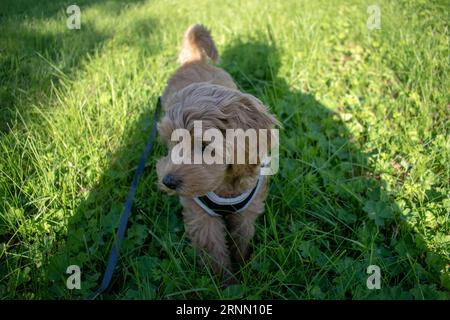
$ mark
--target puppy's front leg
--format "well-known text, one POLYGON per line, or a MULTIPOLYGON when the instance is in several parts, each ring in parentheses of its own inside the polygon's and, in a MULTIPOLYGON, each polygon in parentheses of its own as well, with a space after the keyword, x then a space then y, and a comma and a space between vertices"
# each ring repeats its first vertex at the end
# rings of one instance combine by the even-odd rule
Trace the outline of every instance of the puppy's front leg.
POLYGON ((249 248, 249 244, 255 233, 255 223, 256 219, 260 214, 253 211, 248 210, 240 214, 234 214, 227 216, 227 220, 229 228, 231 240, 230 244, 232 247, 231 252, 232 250, 233 257, 236 262, 243 263, 249 256, 250 252, 249 248))
POLYGON ((207 259, 210 263, 213 270, 216 274, 222 274, 227 278, 230 274, 230 269, 231 263, 225 235, 225 223, 220 217, 213 217, 201 211, 199 212, 190 208, 186 208, 183 212, 185 227, 186 232, 195 247, 201 250, 208 255, 207 259))

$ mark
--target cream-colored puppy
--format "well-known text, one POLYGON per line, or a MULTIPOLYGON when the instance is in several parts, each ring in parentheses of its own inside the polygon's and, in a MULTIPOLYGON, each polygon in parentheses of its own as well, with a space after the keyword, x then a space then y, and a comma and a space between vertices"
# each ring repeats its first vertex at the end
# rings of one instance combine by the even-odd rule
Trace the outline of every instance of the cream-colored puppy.
POLYGON ((239 91, 230 75, 223 70, 208 63, 208 59, 217 62, 218 52, 208 30, 203 25, 193 25, 186 31, 179 59, 181 66, 169 80, 162 98, 162 103, 165 114, 158 125, 160 137, 169 149, 169 154, 158 161, 157 170, 160 186, 165 191, 179 195, 183 210, 185 229, 194 246, 204 252, 214 271, 218 274, 227 273, 226 281, 230 280, 232 260, 242 262, 249 256, 249 243, 255 232, 255 220, 264 210, 268 177, 260 177, 260 162, 239 164, 235 163, 211 164, 176 164, 172 161, 171 152, 177 141, 170 141, 174 129, 186 129, 193 135, 195 120, 202 120, 202 130, 214 128, 224 133, 228 129, 270 129, 279 124, 277 120, 259 100, 252 96, 239 91), (221 199, 240 199, 252 192, 250 200, 241 212, 222 215, 209 214, 197 197, 214 194, 217 201, 221 199))

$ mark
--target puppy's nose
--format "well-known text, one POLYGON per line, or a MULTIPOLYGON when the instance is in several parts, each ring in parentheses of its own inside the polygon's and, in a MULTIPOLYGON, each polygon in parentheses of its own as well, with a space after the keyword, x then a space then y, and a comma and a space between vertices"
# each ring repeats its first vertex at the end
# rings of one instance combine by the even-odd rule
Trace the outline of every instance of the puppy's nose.
POLYGON ((170 174, 169 174, 165 176, 162 181, 163 184, 170 189, 175 190, 181 182, 182 181, 178 178, 170 174))

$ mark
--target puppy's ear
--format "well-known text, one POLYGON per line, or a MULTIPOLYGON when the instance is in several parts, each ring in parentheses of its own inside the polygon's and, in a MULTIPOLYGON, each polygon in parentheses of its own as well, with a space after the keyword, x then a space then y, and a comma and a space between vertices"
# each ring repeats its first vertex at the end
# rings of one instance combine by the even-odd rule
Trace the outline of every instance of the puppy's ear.
POLYGON ((225 114, 228 128, 238 129, 239 128, 245 130, 252 128, 255 129, 270 129, 280 125, 279 121, 271 114, 266 106, 259 100, 251 95, 241 93, 229 104, 220 106, 221 111, 225 114))
POLYGON ((157 128, 159 135, 161 141, 166 145, 168 145, 169 141, 170 141, 172 132, 174 128, 169 118, 168 118, 166 114, 157 124, 157 128))
POLYGON ((241 93, 229 104, 220 106, 221 112, 225 115, 226 127, 229 129, 242 129, 245 131, 249 129, 255 129, 257 136, 257 146, 251 146, 249 142, 245 144, 245 150, 237 150, 240 148, 234 148, 234 162, 231 166, 230 171, 231 178, 238 184, 243 183, 250 177, 257 175, 262 159, 258 156, 267 156, 267 153, 263 154, 259 153, 263 138, 266 147, 266 151, 270 150, 272 140, 271 129, 277 126, 281 126, 280 122, 273 116, 265 105, 259 100, 251 95, 241 93), (237 152, 244 152, 245 156, 245 164, 236 164, 237 152), (256 163, 250 162, 250 153, 255 152, 257 156, 256 163), (259 130, 266 129, 266 135, 260 135, 259 130))

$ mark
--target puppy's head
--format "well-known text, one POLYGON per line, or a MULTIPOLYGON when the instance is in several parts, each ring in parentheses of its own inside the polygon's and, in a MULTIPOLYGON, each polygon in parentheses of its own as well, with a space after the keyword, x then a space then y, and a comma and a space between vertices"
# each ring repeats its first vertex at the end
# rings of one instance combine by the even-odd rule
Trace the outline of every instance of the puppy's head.
POLYGON ((162 140, 168 148, 168 154, 157 162, 157 172, 161 189, 167 192, 190 197, 199 196, 215 190, 225 182, 239 189, 247 186, 257 176, 261 158, 256 150, 263 139, 270 145, 270 131, 278 122, 261 102, 253 96, 220 86, 207 83, 195 83, 185 88, 176 94, 165 108, 165 115, 158 124, 158 130, 162 140), (267 135, 256 135, 256 145, 252 145, 249 138, 244 138, 244 145, 235 144, 240 135, 249 129, 253 129, 257 132, 261 129, 266 129, 267 135), (258 155, 256 159, 249 159, 252 151, 258 155), (235 129, 235 138, 229 133, 230 129, 235 129), (240 161, 239 153, 243 154, 245 161, 240 161), (181 164, 179 160, 180 156, 185 160, 181 164))

